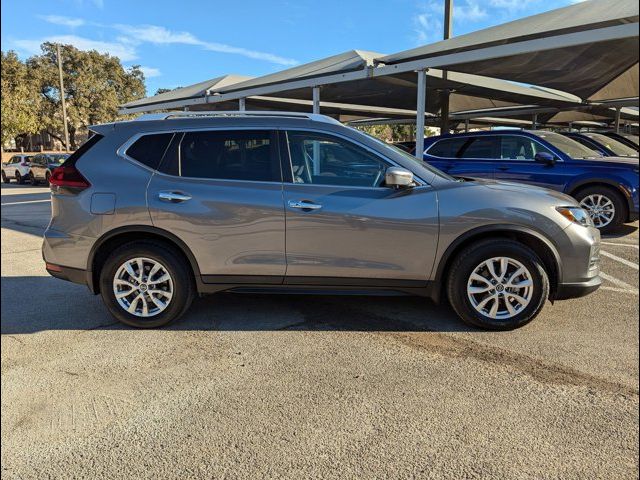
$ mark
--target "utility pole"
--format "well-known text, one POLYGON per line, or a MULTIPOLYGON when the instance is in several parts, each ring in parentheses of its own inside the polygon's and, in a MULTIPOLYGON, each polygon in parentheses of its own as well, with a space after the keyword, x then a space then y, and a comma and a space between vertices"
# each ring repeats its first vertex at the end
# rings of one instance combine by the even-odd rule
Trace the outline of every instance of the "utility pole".
POLYGON ((65 151, 69 151, 69 137, 67 121, 66 109, 66 105, 64 85, 63 78, 62 61, 60 44, 57 44, 57 59, 59 75, 60 91, 60 96, 62 108, 62 112, 64 128, 65 147, 65 151))
MULTIPOLYGON (((441 134, 445 134, 448 133, 449 127, 449 101, 450 91, 447 89, 441 92, 441 134)), ((453 0, 444 0, 444 41, 452 37, 452 30, 453 0)), ((447 72, 443 71, 442 76, 443 81, 446 85, 447 79, 447 72)))

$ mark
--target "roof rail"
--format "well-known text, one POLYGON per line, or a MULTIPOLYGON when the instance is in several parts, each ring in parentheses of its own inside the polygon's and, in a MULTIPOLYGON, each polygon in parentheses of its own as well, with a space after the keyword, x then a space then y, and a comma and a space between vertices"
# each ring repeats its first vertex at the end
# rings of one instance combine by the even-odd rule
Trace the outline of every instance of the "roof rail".
POLYGON ((185 118, 229 117, 276 117, 305 118, 314 121, 328 123, 341 124, 339 121, 325 115, 319 114, 296 112, 264 111, 203 111, 201 112, 172 112, 145 114, 135 119, 135 121, 144 121, 161 120, 185 118))

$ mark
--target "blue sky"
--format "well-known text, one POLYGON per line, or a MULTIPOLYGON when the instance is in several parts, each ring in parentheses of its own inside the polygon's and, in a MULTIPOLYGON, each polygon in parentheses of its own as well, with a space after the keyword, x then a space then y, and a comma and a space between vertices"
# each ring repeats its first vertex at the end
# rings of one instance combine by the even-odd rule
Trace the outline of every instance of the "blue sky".
MULTIPOLYGON (((46 40, 72 44, 81 49, 92 49, 118 56, 126 66, 141 65, 146 74, 147 94, 153 94, 159 88, 175 88, 229 73, 258 76, 353 49, 392 53, 442 39, 443 0, 263 0, 209 1, 121 0, 13 0, 1 2, 2 51, 16 50, 22 59, 39 52, 39 44, 46 40)), ((454 0, 454 36, 574 3, 579 0, 454 0)))

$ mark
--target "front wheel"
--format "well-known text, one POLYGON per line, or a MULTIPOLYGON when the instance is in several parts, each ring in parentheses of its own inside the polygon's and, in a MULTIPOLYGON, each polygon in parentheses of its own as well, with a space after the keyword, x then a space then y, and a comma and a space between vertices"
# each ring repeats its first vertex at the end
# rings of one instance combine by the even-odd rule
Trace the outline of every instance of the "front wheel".
POLYGON ((549 279, 542 262, 533 250, 519 242, 505 239, 492 239, 478 242, 465 249, 454 261, 451 267, 447 283, 448 298, 453 308, 463 321, 473 326, 494 330, 509 330, 523 326, 533 320, 542 309, 549 293, 549 279))
POLYGON ((195 295, 194 280, 190 269, 178 251, 167 245, 149 240, 129 243, 117 248, 107 259, 100 273, 100 287, 103 300, 113 316, 125 324, 139 328, 153 328, 166 325, 180 317, 187 310, 195 295))
POLYGON ((626 214, 625 201, 621 194, 612 188, 601 186, 593 186, 578 191, 575 195, 576 200, 581 204, 579 205, 588 212, 595 226, 603 233, 608 233, 617 229, 623 224, 626 218, 626 214))

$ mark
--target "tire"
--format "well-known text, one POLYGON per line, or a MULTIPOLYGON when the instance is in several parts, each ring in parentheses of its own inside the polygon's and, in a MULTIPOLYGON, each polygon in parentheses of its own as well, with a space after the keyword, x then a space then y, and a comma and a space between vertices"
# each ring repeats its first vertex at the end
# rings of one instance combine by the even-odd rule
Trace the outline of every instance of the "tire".
POLYGON ((45 181, 48 186, 50 183, 51 173, 48 171, 47 170, 45 177, 45 181))
POLYGON ((579 190, 574 196, 576 199, 592 216, 594 223, 601 233, 609 233, 616 230, 624 223, 627 218, 627 207, 626 202, 622 195, 612 187, 600 186, 592 186, 579 190), (590 199, 602 197, 602 204, 607 204, 612 205, 614 210, 613 218, 605 225, 601 226, 597 225, 598 219, 593 217, 592 212, 594 211, 588 206, 593 203, 590 199))
MULTIPOLYGON (((124 324, 138 328, 154 328, 164 326, 176 320, 187 311, 195 295, 195 287, 194 280, 191 270, 179 251, 164 243, 151 240, 142 240, 125 244, 113 251, 106 260, 100 272, 100 287, 103 300, 112 315, 124 324), (151 278, 160 280, 166 272, 171 280, 158 285, 142 278, 148 289, 158 292, 162 289, 170 290, 172 294, 171 298, 165 302, 166 296, 155 293, 154 297, 168 304, 165 309, 151 316, 143 317, 143 304, 147 304, 149 308, 147 313, 151 313, 153 308, 159 308, 151 300, 149 291, 142 293, 139 286, 137 291, 132 289, 128 286, 117 286, 122 289, 121 293, 131 290, 132 294, 124 297, 122 301, 129 304, 139 314, 130 313, 119 302, 114 291, 114 280, 119 273, 121 278, 128 282, 135 278, 122 269, 124 263, 140 257, 145 259, 144 264, 146 268, 156 263, 161 265, 165 272, 161 270, 151 278), (135 299, 142 294, 142 299, 135 299)), ((134 268, 133 272, 139 274, 139 268, 134 268)))
POLYGON ((29 181, 34 187, 38 183, 33 173, 31 171, 29 174, 29 181))
POLYGON ((23 185, 25 182, 25 180, 17 170, 15 173, 15 178, 17 183, 21 185, 23 185))
POLYGON ((9 179, 4 171, 2 171, 1 175, 3 184, 4 183, 10 183, 10 179, 9 179))
MULTIPOLYGON (((454 260, 449 270, 446 288, 449 301, 453 309, 464 322, 472 326, 490 330, 510 330, 521 327, 533 320, 541 311, 549 294, 549 279, 543 263, 533 250, 519 242, 506 239, 491 239, 481 241, 465 248, 454 260), (483 263, 496 258, 508 258, 505 280, 519 271, 524 273, 513 278, 515 285, 523 285, 529 281, 530 287, 511 287, 509 282, 503 281, 495 285, 488 281, 479 282, 470 278, 474 272, 485 278, 493 278, 488 269, 481 267, 483 263), (490 287, 489 292, 473 294, 467 289, 481 289, 490 287), (492 318, 490 314, 495 302, 498 297, 498 309, 492 318), (527 300, 526 305, 517 301, 514 293, 527 300), (489 300, 482 306, 487 297, 494 297, 489 300), (475 307, 472 300, 476 302, 475 307)), ((499 261, 493 261, 494 271, 499 275, 502 269, 499 261)))

